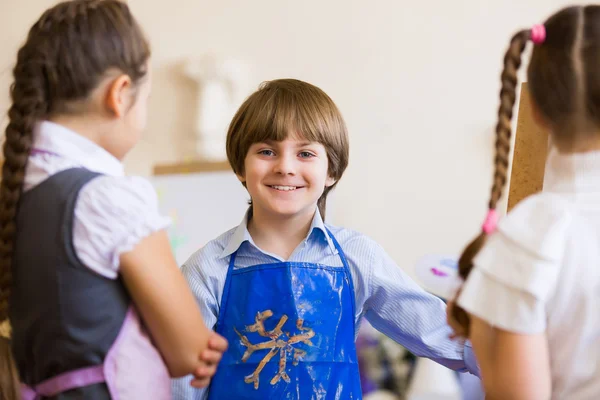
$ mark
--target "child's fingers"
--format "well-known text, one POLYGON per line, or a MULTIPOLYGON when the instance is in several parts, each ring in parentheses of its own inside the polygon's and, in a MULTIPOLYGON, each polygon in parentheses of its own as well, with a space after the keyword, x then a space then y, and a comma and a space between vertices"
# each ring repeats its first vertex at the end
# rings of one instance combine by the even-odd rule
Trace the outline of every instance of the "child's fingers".
POLYGON ((194 374, 195 378, 191 382, 191 386, 199 388, 206 387, 213 376, 216 372, 217 367, 216 363, 211 365, 204 365, 200 367, 196 370, 194 374))
POLYGON ((208 365, 218 364, 220 361, 222 357, 222 352, 218 351, 215 351, 208 349, 201 354, 200 360, 208 365))
POLYGON ((455 303, 451 301, 447 303, 447 310, 446 314, 447 320, 448 325, 455 331, 459 330, 461 329, 461 325, 455 319, 453 315, 453 311, 455 306, 454 304, 455 303))
POLYGON ((209 349, 211 349, 222 353, 226 351, 228 347, 228 343, 226 339, 220 335, 216 333, 213 333, 209 339, 208 345, 209 349))
POLYGON ((461 339, 466 337, 466 332, 464 328, 453 316, 453 312, 455 305, 453 301, 449 301, 447 304, 447 322, 450 327, 453 331, 449 336, 450 339, 461 339))
POLYGON ((217 365, 218 364, 203 364, 195 370, 193 374, 196 379, 199 379, 210 378, 216 373, 217 365))
POLYGON ((195 388, 203 388, 208 386, 210 382, 211 377, 206 377, 208 378, 197 379, 193 379, 191 382, 191 386, 195 388))
POLYGON ((449 335, 449 338, 452 340, 464 339, 466 338, 464 334, 462 333, 453 332, 453 333, 449 335))
POLYGON ((197 388, 203 388, 208 386, 211 378, 213 377, 216 372, 217 366, 221 359, 223 353, 227 348, 227 341, 215 333, 211 337, 209 340, 209 348, 202 352, 200 356, 201 366, 197 368, 194 374, 194 378, 191 382, 191 386, 197 388))

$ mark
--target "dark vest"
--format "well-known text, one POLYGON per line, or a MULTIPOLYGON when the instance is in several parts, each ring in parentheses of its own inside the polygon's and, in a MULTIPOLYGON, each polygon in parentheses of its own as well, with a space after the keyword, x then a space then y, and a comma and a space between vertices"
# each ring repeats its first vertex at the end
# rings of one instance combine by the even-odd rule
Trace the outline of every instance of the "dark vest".
MULTIPOLYGON (((13 330, 12 339, 13 352, 22 382, 32 386, 67 371, 101 364, 117 336, 124 321, 130 299, 120 278, 112 280, 99 275, 86 267, 77 257, 73 244, 73 228, 75 204, 83 185, 100 175, 82 168, 74 168, 57 173, 22 195, 18 208, 16 238, 13 256, 13 280, 10 304, 10 318, 13 330)), ((107 386, 103 383, 63 393, 53 399, 59 400, 76 399, 110 399, 107 386)))

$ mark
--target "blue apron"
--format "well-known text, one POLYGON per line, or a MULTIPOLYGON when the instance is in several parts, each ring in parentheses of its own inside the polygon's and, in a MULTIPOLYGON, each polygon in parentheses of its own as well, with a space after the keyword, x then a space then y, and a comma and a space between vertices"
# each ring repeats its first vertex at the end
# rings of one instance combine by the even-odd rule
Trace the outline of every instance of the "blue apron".
POLYGON ((232 253, 225 284, 216 331, 229 340, 230 347, 225 354, 211 383, 208 399, 213 400, 267 399, 338 400, 362 399, 355 344, 355 310, 354 289, 346 257, 333 235, 328 231, 342 261, 343 268, 303 262, 279 262, 234 269, 236 253, 232 253))

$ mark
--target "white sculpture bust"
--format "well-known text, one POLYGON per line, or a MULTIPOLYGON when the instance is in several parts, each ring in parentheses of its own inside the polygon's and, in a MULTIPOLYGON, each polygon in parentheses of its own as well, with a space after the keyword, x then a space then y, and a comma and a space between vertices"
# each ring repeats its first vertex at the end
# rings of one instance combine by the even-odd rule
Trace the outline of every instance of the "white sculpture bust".
POLYGON ((184 67, 185 75, 197 82, 197 97, 198 95, 196 118, 196 152, 198 157, 204 160, 221 161, 226 159, 225 143, 228 126, 233 116, 247 94, 249 78, 248 67, 239 60, 220 58, 210 54, 200 59, 188 61, 184 67))

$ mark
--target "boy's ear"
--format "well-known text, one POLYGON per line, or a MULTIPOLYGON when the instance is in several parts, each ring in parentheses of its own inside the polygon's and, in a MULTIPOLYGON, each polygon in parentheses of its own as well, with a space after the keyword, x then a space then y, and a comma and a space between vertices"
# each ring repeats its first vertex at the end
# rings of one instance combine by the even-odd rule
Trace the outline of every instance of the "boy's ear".
POLYGON ((336 179, 330 176, 329 175, 325 182, 325 186, 327 187, 331 187, 332 186, 336 183, 336 179))
POLYGON ((238 179, 241 183, 245 183, 246 181, 245 177, 244 176, 244 175, 236 173, 236 175, 238 179))

